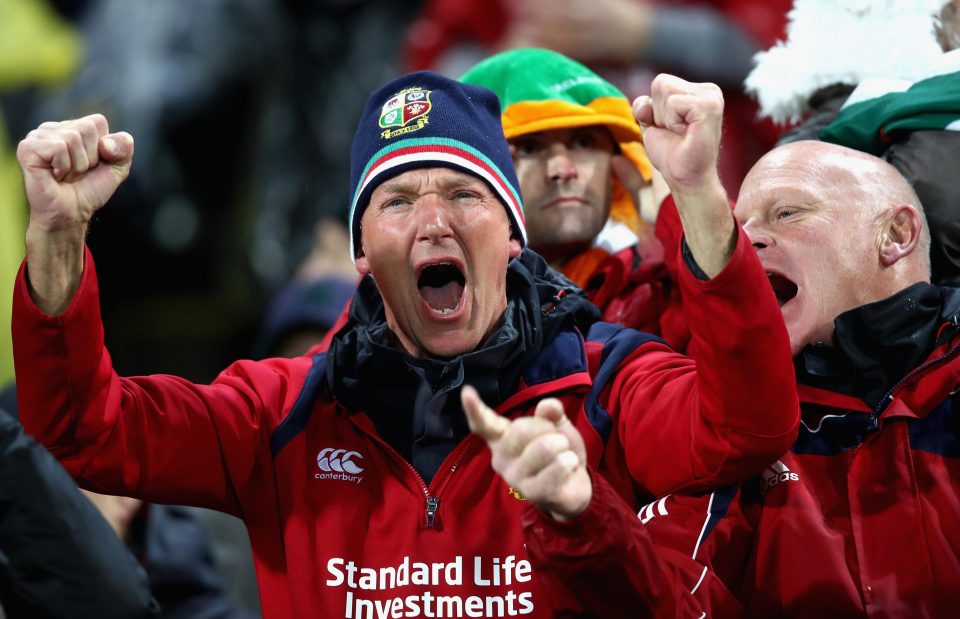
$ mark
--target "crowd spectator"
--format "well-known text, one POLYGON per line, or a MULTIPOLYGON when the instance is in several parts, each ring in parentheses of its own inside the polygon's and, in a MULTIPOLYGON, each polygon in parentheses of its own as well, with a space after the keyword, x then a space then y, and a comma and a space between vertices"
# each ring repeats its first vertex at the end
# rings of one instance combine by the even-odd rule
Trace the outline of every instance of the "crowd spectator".
MULTIPOLYGON (((542 570, 555 611, 607 617, 672 616, 762 617, 767 616, 950 616, 960 603, 958 445, 957 396, 960 342, 960 293, 956 288, 930 284, 929 238, 919 201, 906 180, 890 165, 874 156, 823 142, 799 141, 775 149, 754 167, 741 190, 735 213, 769 273, 790 335, 802 412, 800 431, 795 444, 756 478, 700 496, 665 495, 637 512, 617 497, 600 475, 569 475, 547 488, 525 485, 541 468, 518 468, 529 441, 517 439, 509 452, 503 445, 514 430, 482 409, 473 422, 494 451, 494 466, 543 510, 531 509, 524 515, 526 538, 534 564, 542 570)), ((570 444, 568 470, 582 462, 582 447, 561 421, 543 434, 570 444)))
POLYGON ((270 302, 256 348, 261 356, 295 357, 306 353, 325 338, 343 316, 343 309, 349 302, 356 288, 357 274, 349 255, 349 235, 345 226, 337 220, 325 219, 316 224, 314 246, 292 280, 279 291, 270 302))
POLYGON ((786 332, 763 270, 731 214, 709 146, 720 139, 721 111, 718 89, 662 75, 653 87, 665 118, 690 117, 689 131, 648 128, 646 145, 677 199, 688 251, 678 284, 699 303, 684 305, 698 355, 697 361, 679 355, 657 338, 598 321, 597 309, 526 245, 519 190, 495 94, 424 71, 389 82, 371 95, 356 133, 352 155, 351 253, 363 278, 350 306, 350 319, 326 350, 313 357, 236 362, 208 386, 165 375, 121 379, 104 347, 93 258, 83 243, 92 217, 125 178, 133 157, 133 137, 112 132, 102 115, 44 125, 22 141, 19 151, 31 208, 26 260, 16 287, 14 342, 22 416, 71 470, 94 488, 148 500, 209 506, 244 518, 254 547, 264 616, 372 613, 376 606, 479 608, 493 616, 523 610, 534 616, 550 616, 536 574, 529 572, 519 526, 522 497, 494 479, 488 456, 468 433, 462 407, 480 403, 467 384, 505 416, 523 416, 536 428, 536 400, 551 394, 563 399, 566 413, 587 438, 591 463, 604 469, 623 495, 633 500, 665 492, 713 488, 761 469, 788 445, 796 430, 797 406, 786 332), (704 93, 707 102, 693 111, 674 107, 691 92, 704 93))
POLYGON ((608 82, 578 62, 550 50, 524 49, 502 52, 481 62, 462 76, 460 80, 494 90, 501 102, 503 130, 510 144, 524 202, 524 215, 531 247, 588 294, 588 298, 600 308, 604 320, 662 336, 677 350, 684 351, 689 335, 679 310, 679 294, 671 274, 676 272, 679 249, 680 224, 671 200, 662 210, 657 205, 663 196, 654 194, 651 182, 655 173, 641 143, 641 135, 626 97, 608 82), (656 237, 650 224, 640 218, 644 212, 657 223, 656 237))

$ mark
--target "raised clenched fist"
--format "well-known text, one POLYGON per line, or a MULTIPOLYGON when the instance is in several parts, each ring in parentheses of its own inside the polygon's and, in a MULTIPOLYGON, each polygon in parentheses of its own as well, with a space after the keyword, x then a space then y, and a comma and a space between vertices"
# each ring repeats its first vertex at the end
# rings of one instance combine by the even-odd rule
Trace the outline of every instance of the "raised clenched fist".
POLYGON ((106 118, 98 113, 78 119, 44 123, 27 135, 19 144, 17 154, 24 176, 26 192, 30 207, 30 227, 47 232, 55 232, 72 228, 84 229, 98 208, 102 207, 129 174, 134 148, 133 137, 126 133, 111 133, 106 118))
POLYGON ((668 74, 659 74, 652 83, 650 96, 637 97, 633 105, 634 116, 642 128, 645 148, 653 165, 662 175, 674 199, 683 227, 684 239, 700 269, 709 277, 717 276, 729 262, 737 242, 737 230, 731 214, 726 192, 720 180, 717 165, 719 155, 724 105, 722 92, 717 85, 709 83, 693 83, 668 74))
POLYGON ((668 74, 659 74, 652 83, 650 96, 639 97, 633 104, 634 115, 643 129, 645 147, 653 165, 658 169, 674 192, 699 189, 706 184, 716 182, 724 103, 721 89, 713 83, 693 83, 668 74))

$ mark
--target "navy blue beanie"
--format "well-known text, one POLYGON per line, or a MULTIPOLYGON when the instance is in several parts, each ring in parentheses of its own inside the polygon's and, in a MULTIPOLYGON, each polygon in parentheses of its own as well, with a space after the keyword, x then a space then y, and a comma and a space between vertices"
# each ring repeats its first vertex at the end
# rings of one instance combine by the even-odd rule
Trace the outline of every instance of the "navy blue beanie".
POLYGON ((510 150, 502 131, 500 106, 497 96, 485 88, 461 83, 430 71, 420 71, 405 75, 388 83, 373 93, 367 103, 353 141, 351 165, 351 193, 353 197, 350 208, 351 252, 355 258, 360 247, 360 221, 375 188, 392 177, 413 169, 432 167, 452 168, 485 180, 505 206, 514 229, 522 244, 526 246, 526 236, 518 181, 514 170, 510 150))

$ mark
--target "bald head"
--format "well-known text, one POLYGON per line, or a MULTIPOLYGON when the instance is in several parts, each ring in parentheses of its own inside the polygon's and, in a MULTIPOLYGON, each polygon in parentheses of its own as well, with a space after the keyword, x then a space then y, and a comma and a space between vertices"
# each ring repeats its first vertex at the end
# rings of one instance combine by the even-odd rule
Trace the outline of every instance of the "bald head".
POLYGON ((916 201, 916 196, 909 184, 895 168, 888 163, 872 155, 842 146, 820 141, 802 140, 779 146, 762 157, 752 169, 744 181, 744 186, 748 185, 753 177, 768 168, 789 167, 803 169, 822 176, 822 182, 844 190, 861 190, 868 193, 886 192, 900 201, 916 201))
POLYGON ((794 142, 775 148, 758 161, 744 180, 742 192, 774 171, 789 169, 819 185, 822 195, 834 197, 861 211, 864 216, 868 216, 880 227, 885 219, 892 216, 892 210, 907 204, 917 210, 921 224, 917 248, 910 253, 910 262, 916 262, 927 278, 929 277, 929 257, 930 235, 919 197, 906 179, 889 163, 873 155, 831 143, 807 140, 794 142))
POLYGON ((842 312, 887 297, 919 281, 929 281, 929 238, 919 200, 907 181, 889 164, 868 154, 824 142, 799 141, 776 148, 758 161, 744 181, 735 213, 754 244, 778 294, 795 353, 805 345, 816 342, 830 343, 834 319, 842 312))

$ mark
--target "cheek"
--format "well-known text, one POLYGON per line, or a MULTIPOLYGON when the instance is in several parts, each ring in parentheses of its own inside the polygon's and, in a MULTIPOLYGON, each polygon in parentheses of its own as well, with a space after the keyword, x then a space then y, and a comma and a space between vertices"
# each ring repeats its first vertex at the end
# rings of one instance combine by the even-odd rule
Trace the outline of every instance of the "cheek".
POLYGON ((584 180, 588 188, 599 198, 606 202, 612 189, 613 180, 609 157, 604 158, 595 158, 585 163, 580 168, 584 170, 581 176, 584 180))
POLYGON ((510 237, 509 224, 498 219, 497 223, 493 225, 478 226, 473 237, 474 246, 476 250, 477 262, 483 273, 482 282, 500 287, 505 286, 505 275, 507 264, 512 256, 519 254, 520 248, 519 242, 510 237))
POLYGON ((816 305, 823 321, 831 322, 838 315, 861 304, 860 300, 863 292, 868 290, 879 274, 869 267, 869 253, 865 252, 863 247, 850 244, 823 247, 821 252, 812 259, 812 276, 814 286, 812 302, 816 305))
POLYGON ((372 275, 379 285, 383 282, 398 277, 408 261, 409 251, 405 249, 401 240, 391 235, 371 234, 365 238, 365 255, 362 261, 358 260, 358 271, 364 265, 368 273, 372 275))
POLYGON ((517 177, 520 184, 521 194, 525 198, 530 192, 535 191, 539 187, 544 176, 540 165, 536 160, 528 159, 520 159, 514 161, 514 166, 517 177))

